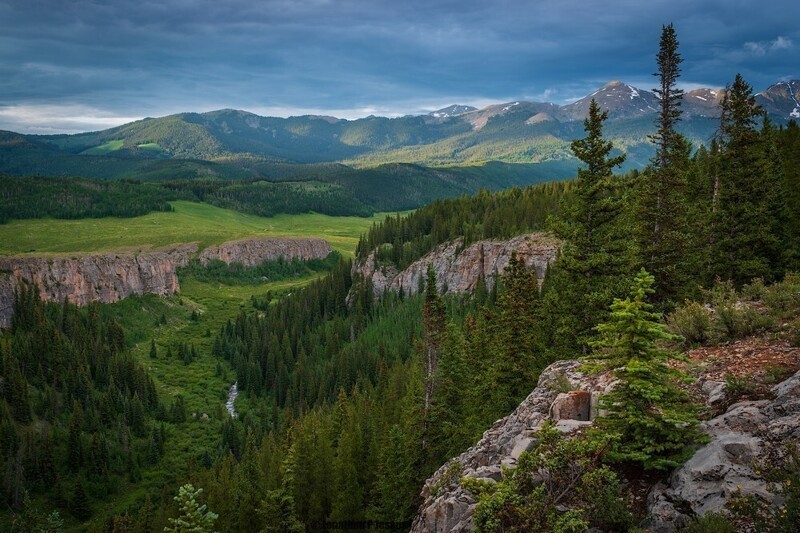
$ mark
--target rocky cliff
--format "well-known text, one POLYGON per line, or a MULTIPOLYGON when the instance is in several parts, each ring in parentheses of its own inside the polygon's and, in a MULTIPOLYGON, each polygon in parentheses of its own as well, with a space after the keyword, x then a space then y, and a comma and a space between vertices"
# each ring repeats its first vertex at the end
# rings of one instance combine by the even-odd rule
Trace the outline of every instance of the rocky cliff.
POLYGON ((66 257, 0 257, 0 327, 8 326, 13 312, 13 301, 14 289, 24 281, 34 284, 39 288, 41 298, 46 301, 60 302, 66 299, 78 305, 85 305, 93 300, 111 304, 133 294, 152 293, 162 295, 172 294, 179 290, 177 267, 185 265, 197 250, 197 244, 189 244, 170 249, 137 253, 110 253, 91 255, 78 255, 66 257))
POLYGON ((251 238, 227 242, 217 246, 208 247, 201 252, 199 258, 201 263, 205 264, 212 260, 220 260, 226 263, 240 263, 247 267, 259 265, 265 261, 275 260, 282 258, 289 260, 294 259, 306 260, 315 259, 323 259, 331 253, 332 249, 326 240, 319 238, 300 238, 267 237, 263 238, 251 238))
MULTIPOLYGON (((780 505, 783 501, 759 470, 758 460, 782 458, 787 454, 787 442, 800 442, 800 370, 788 379, 771 388, 768 399, 738 402, 731 405, 721 414, 702 424, 702 429, 709 437, 709 442, 698 450, 693 457, 664 480, 653 487, 647 496, 647 516, 646 530, 659 533, 674 531, 688 524, 691 517, 722 510, 734 494, 757 497, 767 505, 780 505)), ((412 526, 413 532, 434 532, 467 531, 472 530, 472 517, 477 503, 473 495, 459 486, 459 478, 468 477, 497 482, 502 478, 502 467, 513 467, 522 452, 535 446, 534 432, 548 419, 556 421, 556 427, 568 435, 592 423, 598 398, 614 385, 609 374, 589 375, 579 372, 579 361, 560 361, 550 366, 542 373, 537 386, 512 414, 496 422, 476 445, 444 465, 425 483, 421 492, 422 504, 412 526), (565 376, 575 390, 562 393, 565 376)), ((724 382, 699 379, 709 402, 718 404, 725 395, 724 382)), ((800 360, 800 350, 792 349, 793 369, 800 360)))
MULTIPOLYGON (((14 289, 23 281, 37 285, 43 301, 61 302, 65 299, 80 306, 93 301, 112 303, 134 294, 146 294, 168 295, 180 291, 177 268, 186 265, 197 252, 197 244, 186 244, 169 249, 132 253, 85 254, 57 257, 18 256, 12 257, 0 257, 0 327, 8 327, 12 316, 14 289)), ((267 260, 274 260, 280 257, 305 260, 325 257, 332 251, 330 246, 324 239, 310 238, 287 238, 265 237, 233 241, 205 249, 199 256, 202 263, 217 258, 227 263, 238 262, 248 266, 255 266, 267 260)))
POLYGON ((352 271, 372 280, 376 296, 388 290, 398 290, 402 287, 407 294, 416 292, 420 281, 426 274, 428 264, 432 264, 437 274, 437 281, 440 290, 446 285, 450 291, 468 292, 474 289, 480 277, 484 277, 489 288, 493 285, 495 274, 503 272, 509 261, 512 252, 516 251, 528 267, 535 267, 540 280, 544 278, 548 264, 554 260, 559 247, 558 241, 547 234, 541 232, 521 235, 505 241, 485 240, 476 242, 462 250, 462 242, 458 240, 441 245, 402 271, 390 266, 378 265, 373 252, 365 259, 355 261, 352 271))

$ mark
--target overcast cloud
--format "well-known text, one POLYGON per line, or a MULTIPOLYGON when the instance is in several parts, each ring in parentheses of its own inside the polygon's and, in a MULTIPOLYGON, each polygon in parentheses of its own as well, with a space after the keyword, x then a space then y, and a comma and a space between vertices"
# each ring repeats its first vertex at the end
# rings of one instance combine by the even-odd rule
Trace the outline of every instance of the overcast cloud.
POLYGON ((615 78, 646 89, 651 88, 661 24, 674 22, 685 61, 682 81, 687 86, 724 86, 739 71, 758 91, 782 79, 800 78, 800 1, 777 0, 768 4, 747 0, 616 0, 460 1, 412 0, 165 0, 132 2, 107 0, 0 0, 0 128, 24 132, 71 132, 105 128, 141 117, 230 107, 279 116, 313 113, 352 118, 374 114, 392 116, 427 111, 454 103, 478 105, 515 99, 547 100, 562 104, 580 97, 615 78))

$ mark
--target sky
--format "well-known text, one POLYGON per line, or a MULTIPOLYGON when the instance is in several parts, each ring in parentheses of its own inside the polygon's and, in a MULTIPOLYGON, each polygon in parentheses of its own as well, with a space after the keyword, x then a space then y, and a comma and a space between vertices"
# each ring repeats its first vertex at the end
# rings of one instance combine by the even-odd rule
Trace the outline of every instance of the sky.
POLYGON ((654 86, 655 59, 662 24, 674 23, 683 59, 682 87, 723 87, 739 71, 758 92, 779 81, 800 78, 800 0, 703 0, 260 0, 0 0, 0 129, 29 133, 69 133, 104 129, 144 117, 227 108, 241 109, 269 116, 321 114, 350 119, 371 115, 396 116, 428 112, 455 103, 479 106, 520 99, 569 103, 616 79, 647 90, 654 86))

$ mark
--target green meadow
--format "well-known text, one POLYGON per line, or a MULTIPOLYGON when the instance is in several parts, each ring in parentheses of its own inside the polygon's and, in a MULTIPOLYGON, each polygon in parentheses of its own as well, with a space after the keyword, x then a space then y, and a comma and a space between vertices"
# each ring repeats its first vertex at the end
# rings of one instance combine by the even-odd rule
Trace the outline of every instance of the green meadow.
POLYGON ((120 150, 123 146, 124 140, 111 140, 101 145, 93 147, 83 151, 82 154, 89 155, 103 155, 120 150))
POLYGON ((157 248, 179 243, 198 242, 201 248, 235 239, 256 236, 312 236, 324 238, 345 257, 352 257, 360 235, 368 230, 374 222, 382 221, 388 214, 381 213, 368 218, 352 217, 335 217, 313 213, 288 215, 282 214, 267 218, 215 207, 208 204, 185 201, 172 202, 175 212, 159 212, 133 218, 111 218, 71 220, 39 219, 15 221, 0 225, 0 255, 35 254, 52 254, 157 248))

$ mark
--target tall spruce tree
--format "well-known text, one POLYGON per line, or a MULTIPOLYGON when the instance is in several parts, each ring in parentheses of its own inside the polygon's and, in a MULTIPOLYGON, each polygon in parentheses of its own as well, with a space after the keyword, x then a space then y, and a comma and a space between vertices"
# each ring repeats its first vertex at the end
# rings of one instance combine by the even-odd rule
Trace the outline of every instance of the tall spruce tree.
POLYGON ((535 268, 528 268, 521 257, 513 252, 501 278, 502 289, 497 298, 497 316, 491 321, 494 353, 485 379, 489 381, 492 404, 503 412, 509 412, 527 395, 534 386, 539 373, 546 365, 546 360, 542 353, 540 327, 537 321, 537 314, 539 310, 539 289, 535 268))
POLYGON ((601 111, 598 103, 592 99, 587 119, 583 122, 587 137, 572 142, 572 151, 587 167, 579 169, 572 195, 563 200, 558 219, 554 221, 553 228, 556 234, 564 242, 561 253, 554 267, 549 272, 548 290, 544 294, 542 316, 551 322, 547 328, 550 335, 547 344, 557 358, 572 357, 577 353, 587 353, 593 327, 606 317, 608 303, 615 296, 623 294, 626 279, 631 269, 631 252, 627 233, 620 225, 622 202, 619 183, 614 180, 613 169, 624 162, 625 155, 609 156, 614 146, 603 138, 603 125, 608 115, 607 111, 601 111))
POLYGON ((751 88, 738 73, 733 84, 728 88, 721 105, 720 135, 721 139, 719 192, 718 203, 714 218, 714 262, 717 275, 740 286, 756 277, 772 279, 780 261, 780 248, 778 238, 773 232, 774 189, 778 186, 779 180, 773 173, 774 166, 765 164, 766 153, 764 138, 755 127, 764 114, 756 102, 751 88))
POLYGON ((423 312, 423 321, 425 333, 423 352, 425 375, 425 390, 424 407, 426 414, 429 410, 435 386, 435 379, 445 333, 446 321, 446 314, 444 305, 438 292, 436 274, 433 266, 429 264, 427 270, 425 284, 425 292, 423 312))
POLYGON ((656 278, 656 299, 661 300, 676 300, 683 285, 681 264, 686 260, 686 204, 684 196, 686 188, 686 167, 688 163, 690 148, 684 137, 676 131, 676 127, 681 118, 683 91, 676 86, 681 70, 680 65, 683 61, 678 50, 678 41, 673 24, 663 26, 657 58, 659 85, 653 92, 660 98, 656 133, 649 137, 657 149, 649 168, 638 177, 636 199, 636 231, 641 261, 656 278))

